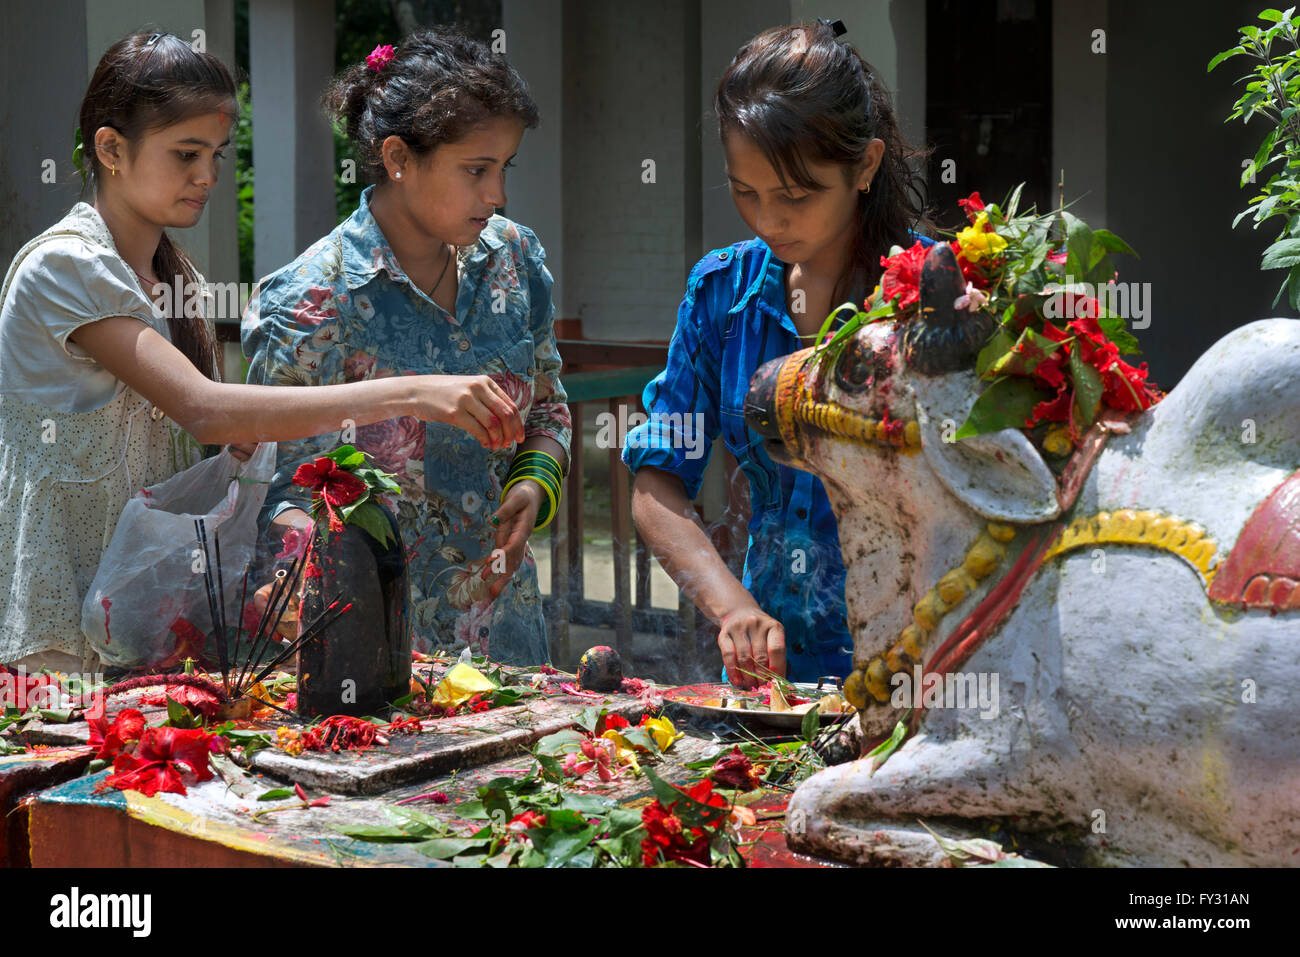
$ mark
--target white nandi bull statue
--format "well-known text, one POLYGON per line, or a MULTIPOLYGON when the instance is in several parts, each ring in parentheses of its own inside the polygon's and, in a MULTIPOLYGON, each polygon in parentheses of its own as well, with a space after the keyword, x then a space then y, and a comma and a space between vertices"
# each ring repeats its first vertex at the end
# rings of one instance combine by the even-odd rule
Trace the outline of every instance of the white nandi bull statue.
POLYGON ((1270 318, 1237 328, 1214 345, 1161 403, 1134 418, 1095 425, 1059 478, 1018 428, 952 441, 979 391, 974 358, 991 327, 954 306, 963 284, 950 249, 941 243, 928 254, 921 281, 921 314, 914 320, 863 325, 831 366, 810 362, 810 349, 764 365, 751 384, 746 418, 775 459, 819 475, 838 517, 856 668, 845 685, 869 742, 887 734, 914 703, 924 704, 917 732, 874 772, 872 757, 825 769, 798 788, 787 813, 787 839, 796 850, 866 864, 941 864, 945 857, 918 818, 958 836, 986 836, 990 823, 1074 849, 1060 859, 1093 864, 1180 865, 1294 865, 1300 861, 1300 379, 1300 321, 1270 318))

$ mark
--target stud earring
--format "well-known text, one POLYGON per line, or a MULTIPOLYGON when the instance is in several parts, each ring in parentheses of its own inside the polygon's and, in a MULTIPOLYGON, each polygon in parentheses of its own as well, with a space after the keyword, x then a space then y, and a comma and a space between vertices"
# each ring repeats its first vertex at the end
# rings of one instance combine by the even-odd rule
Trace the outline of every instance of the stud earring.
POLYGON ((394 173, 394 178, 399 180, 402 178, 402 174, 399 170, 394 173))

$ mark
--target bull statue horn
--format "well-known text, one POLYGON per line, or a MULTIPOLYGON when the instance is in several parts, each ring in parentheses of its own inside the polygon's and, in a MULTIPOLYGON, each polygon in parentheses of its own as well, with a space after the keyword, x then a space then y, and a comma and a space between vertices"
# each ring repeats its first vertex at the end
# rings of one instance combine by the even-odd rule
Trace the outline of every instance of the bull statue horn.
POLYGON ((955 302, 965 292, 965 280, 951 247, 945 243, 936 243, 927 254, 921 270, 918 316, 904 326, 903 337, 904 358, 909 368, 924 375, 934 376, 972 367, 979 351, 994 331, 994 319, 985 312, 972 312, 956 308, 955 302))

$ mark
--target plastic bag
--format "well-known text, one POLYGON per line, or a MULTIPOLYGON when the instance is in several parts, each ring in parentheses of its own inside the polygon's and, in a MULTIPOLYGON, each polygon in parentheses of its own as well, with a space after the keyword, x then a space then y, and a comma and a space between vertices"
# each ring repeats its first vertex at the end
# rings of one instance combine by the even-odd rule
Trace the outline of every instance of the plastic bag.
MULTIPOLYGON (((226 450, 132 496, 124 509, 82 606, 82 628, 89 642, 106 665, 129 668, 168 668, 180 665, 185 657, 200 658, 206 640, 215 634, 205 581, 203 550, 195 531, 195 519, 204 519, 216 588, 216 537, 220 542, 225 614, 231 633, 240 620, 240 591, 244 568, 253 559, 258 537, 257 520, 276 467, 276 443, 261 443, 247 462, 242 463, 226 450)), ((248 600, 257 586, 250 580, 248 600)))

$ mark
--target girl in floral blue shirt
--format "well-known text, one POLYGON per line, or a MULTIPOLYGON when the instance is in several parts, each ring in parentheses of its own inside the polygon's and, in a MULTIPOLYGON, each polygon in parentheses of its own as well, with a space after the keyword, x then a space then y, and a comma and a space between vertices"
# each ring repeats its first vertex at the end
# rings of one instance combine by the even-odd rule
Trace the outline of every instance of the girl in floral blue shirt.
POLYGON ((513 460, 524 450, 546 452, 566 472, 571 426, 553 329, 552 283, 541 244, 530 230, 493 213, 506 202, 504 175, 527 127, 537 125, 537 110, 517 72, 482 44, 452 33, 427 31, 411 35, 396 49, 384 46, 338 79, 326 97, 332 112, 344 121, 361 169, 374 180, 352 216, 286 266, 261 281, 243 319, 242 339, 252 382, 285 385, 346 383, 408 375, 485 376, 519 408, 499 442, 487 435, 500 422, 461 425, 422 422, 408 416, 354 429, 342 421, 336 431, 281 445, 266 517, 282 528, 307 525, 310 493, 291 484, 296 467, 346 442, 370 454, 378 466, 396 475, 395 514, 409 555, 409 613, 415 647, 424 651, 471 648, 506 663, 539 664, 550 660, 535 565, 526 540, 546 502, 543 484, 508 480, 513 460))
POLYGON ((691 270, 665 370, 645 388, 643 403, 652 420, 629 433, 623 457, 635 477, 633 510, 638 529, 671 576, 720 628, 718 643, 726 674, 735 685, 752 685, 763 668, 803 681, 849 674, 852 651, 844 597, 845 576, 834 513, 818 477, 773 462, 743 416, 751 377, 763 363, 806 347, 833 308, 847 301, 861 303, 881 276, 880 258, 894 245, 909 246, 917 239, 910 229, 922 220, 920 182, 907 163, 915 155, 901 137, 885 90, 853 47, 835 41, 843 25, 821 22, 766 30, 741 48, 720 82, 715 101, 733 201, 755 239, 711 252, 691 270), (698 422, 709 445, 720 434, 750 481, 750 539, 742 581, 735 578, 696 521, 690 501, 698 494, 707 457, 690 458, 685 433, 655 425, 656 412, 663 423, 698 422))

